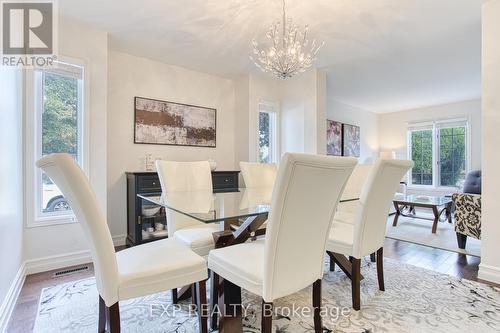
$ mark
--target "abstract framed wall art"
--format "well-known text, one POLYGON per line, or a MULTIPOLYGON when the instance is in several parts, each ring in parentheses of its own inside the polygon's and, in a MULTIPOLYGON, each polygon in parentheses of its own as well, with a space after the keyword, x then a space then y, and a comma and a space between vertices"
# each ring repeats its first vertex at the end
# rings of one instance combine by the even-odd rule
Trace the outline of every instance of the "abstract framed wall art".
POLYGON ((360 127, 354 125, 344 124, 342 125, 343 129, 342 131, 343 133, 343 156, 347 156, 360 157, 360 127))
POLYGON ((331 120, 327 120, 327 155, 338 156, 342 156, 342 124, 339 122, 331 120))
POLYGON ((204 107, 139 97, 135 97, 134 102, 135 117, 134 132, 134 143, 143 144, 178 145, 183 146, 216 147, 216 109, 204 107))

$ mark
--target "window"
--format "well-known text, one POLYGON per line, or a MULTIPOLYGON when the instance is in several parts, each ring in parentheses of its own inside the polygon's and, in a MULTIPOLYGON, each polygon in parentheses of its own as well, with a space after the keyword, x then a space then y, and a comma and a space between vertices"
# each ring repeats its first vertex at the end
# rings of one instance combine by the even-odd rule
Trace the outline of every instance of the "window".
POLYGON ((408 137, 409 157, 414 161, 415 165, 411 171, 410 180, 410 185, 418 185, 440 187, 461 187, 468 169, 468 124, 466 120, 461 120, 457 121, 444 121, 427 124, 417 124, 409 128, 408 137))
POLYGON ((261 102, 259 105, 259 112, 258 155, 258 161, 261 163, 278 163, 278 137, 277 116, 276 107, 274 103, 261 102))
POLYGON ((67 153, 73 156, 85 170, 84 119, 84 97, 83 66, 60 62, 52 69, 36 70, 29 72, 27 80, 27 128, 31 128, 27 142, 27 170, 30 174, 28 186, 34 187, 30 192, 33 197, 28 200, 34 210, 29 219, 36 224, 45 224, 49 222, 68 222, 74 220, 72 211, 59 189, 40 169, 36 168, 35 163, 40 157, 53 153, 67 153))

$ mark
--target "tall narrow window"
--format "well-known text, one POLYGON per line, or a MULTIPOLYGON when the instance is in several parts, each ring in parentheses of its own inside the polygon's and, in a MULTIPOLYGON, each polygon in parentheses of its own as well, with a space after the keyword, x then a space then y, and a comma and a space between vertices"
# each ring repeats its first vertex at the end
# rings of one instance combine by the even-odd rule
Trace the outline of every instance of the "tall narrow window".
POLYGON ((278 157, 278 140, 277 135, 278 130, 277 123, 277 113, 275 105, 270 103, 259 103, 259 113, 258 158, 259 163, 277 163, 278 157))
POLYGON ((28 80, 32 85, 30 89, 33 109, 28 123, 32 126, 33 135, 31 139, 32 147, 28 147, 32 154, 27 167, 34 168, 33 179, 34 186, 33 197, 34 212, 33 217, 35 224, 46 221, 72 218, 73 214, 70 207, 58 187, 40 170, 35 167, 34 162, 43 156, 54 153, 69 153, 83 168, 84 154, 83 125, 83 104, 84 100, 83 67, 76 65, 64 63, 60 63, 53 69, 36 70, 33 72, 32 79, 28 80))
POLYGON ((433 159, 432 136, 432 129, 424 129, 420 130, 411 130, 411 158, 415 164, 412 170, 411 177, 411 183, 417 185, 432 185, 433 179, 433 159))
POLYGON ((410 176, 410 184, 415 185, 421 185, 439 187, 460 187, 464 180, 468 168, 469 158, 467 146, 468 134, 468 125, 466 120, 461 120, 457 121, 441 121, 430 124, 420 125, 416 125, 409 128, 408 137, 409 156, 415 163, 410 176))

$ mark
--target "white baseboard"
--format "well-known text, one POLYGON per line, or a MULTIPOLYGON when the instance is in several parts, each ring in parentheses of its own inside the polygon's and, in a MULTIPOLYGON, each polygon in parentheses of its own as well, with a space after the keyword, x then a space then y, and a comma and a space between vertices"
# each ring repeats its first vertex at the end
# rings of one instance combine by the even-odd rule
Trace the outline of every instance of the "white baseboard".
POLYGON ((90 250, 84 250, 61 255, 57 255, 44 257, 40 258, 27 260, 25 263, 26 267, 26 275, 34 274, 48 271, 62 268, 72 266, 78 265, 91 262, 92 260, 91 254, 90 250))
POLYGON ((478 278, 482 280, 483 280, 495 283, 500 284, 500 268, 482 264, 482 262, 479 266, 478 278))
POLYGON ((9 320, 17 302, 20 293, 26 277, 25 263, 22 263, 0 307, 0 332, 6 332, 7 327, 9 320))
MULTIPOLYGON (((78 265, 84 264, 92 262, 92 259, 90 250, 84 250, 70 253, 27 260, 23 262, 0 308, 0 332, 4 332, 16 303, 24 282, 27 275, 78 265)), ((111 237, 115 246, 121 246, 125 245, 126 237, 128 235, 119 235, 111 237)))

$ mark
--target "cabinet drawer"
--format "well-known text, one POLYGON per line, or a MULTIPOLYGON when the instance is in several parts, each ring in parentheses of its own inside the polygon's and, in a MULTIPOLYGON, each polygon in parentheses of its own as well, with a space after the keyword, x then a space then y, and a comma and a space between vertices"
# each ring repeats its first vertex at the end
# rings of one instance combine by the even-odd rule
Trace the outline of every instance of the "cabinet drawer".
POLYGON ((221 190, 237 189, 238 187, 238 174, 236 173, 213 173, 212 176, 213 187, 214 191, 221 190))
POLYGON ((161 192, 161 185, 158 176, 152 176, 154 175, 150 176, 142 176, 137 178, 138 193, 157 192, 161 192))

